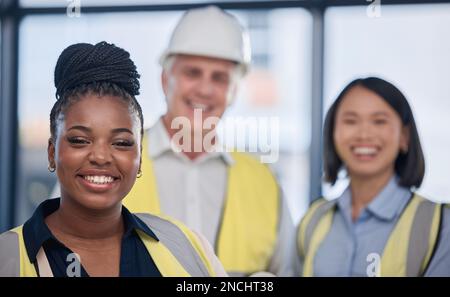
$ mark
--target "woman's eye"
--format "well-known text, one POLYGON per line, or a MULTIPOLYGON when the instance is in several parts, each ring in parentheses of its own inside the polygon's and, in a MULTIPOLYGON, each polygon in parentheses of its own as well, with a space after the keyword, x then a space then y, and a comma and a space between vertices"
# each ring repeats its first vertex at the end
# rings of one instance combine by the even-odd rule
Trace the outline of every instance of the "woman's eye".
POLYGON ((125 140, 119 140, 121 141, 117 141, 113 143, 114 145, 124 147, 129 147, 134 145, 134 142, 125 140))
POLYGON ((72 144, 87 144, 90 142, 85 139, 78 137, 71 137, 73 138, 68 138, 68 142, 72 144))
POLYGON ((388 122, 384 119, 378 119, 374 121, 376 125, 383 125, 387 123, 388 122))
POLYGON ((342 121, 346 124, 347 124, 351 125, 356 123, 357 122, 353 119, 345 119, 342 121))

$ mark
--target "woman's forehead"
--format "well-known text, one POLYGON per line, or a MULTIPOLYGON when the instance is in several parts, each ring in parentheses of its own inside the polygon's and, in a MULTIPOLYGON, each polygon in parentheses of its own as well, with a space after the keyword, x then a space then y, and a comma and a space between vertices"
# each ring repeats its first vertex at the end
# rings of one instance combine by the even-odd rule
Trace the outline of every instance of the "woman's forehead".
POLYGON ((386 100, 374 92, 363 87, 359 86, 355 86, 347 92, 342 99, 342 102, 339 103, 338 113, 342 114, 345 113, 366 114, 370 115, 385 114, 395 114, 395 110, 386 102, 386 100))
POLYGON ((64 112, 64 120, 67 126, 76 123, 90 126, 91 128, 106 126, 116 127, 117 126, 132 127, 134 123, 132 115, 130 111, 129 105, 126 101, 113 96, 86 95, 75 102, 64 112))

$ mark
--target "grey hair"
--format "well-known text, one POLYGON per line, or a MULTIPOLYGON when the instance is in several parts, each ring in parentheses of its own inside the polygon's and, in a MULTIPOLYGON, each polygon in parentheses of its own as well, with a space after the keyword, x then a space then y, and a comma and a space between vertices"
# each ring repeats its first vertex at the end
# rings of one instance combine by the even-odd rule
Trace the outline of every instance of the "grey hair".
POLYGON ((176 55, 169 55, 164 61, 162 66, 164 71, 168 73, 170 73, 172 69, 173 65, 174 64, 176 55))

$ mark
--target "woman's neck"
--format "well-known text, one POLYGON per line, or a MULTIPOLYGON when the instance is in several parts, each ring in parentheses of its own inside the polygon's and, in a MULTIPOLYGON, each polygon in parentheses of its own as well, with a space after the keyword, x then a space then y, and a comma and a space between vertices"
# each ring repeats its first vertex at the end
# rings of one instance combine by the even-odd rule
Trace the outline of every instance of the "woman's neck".
POLYGON ((58 210, 46 218, 46 222, 49 226, 51 230, 74 238, 89 240, 100 240, 115 237, 121 237, 124 229, 120 203, 116 206, 108 210, 102 210, 100 211, 87 209, 75 202, 68 199, 61 198, 60 206, 58 210))
POLYGON ((370 177, 365 176, 363 177, 355 176, 351 176, 350 188, 351 192, 352 220, 355 221, 359 216, 361 212, 366 206, 372 202, 374 198, 378 195, 389 182, 394 173, 390 171, 385 173, 378 175, 370 177))

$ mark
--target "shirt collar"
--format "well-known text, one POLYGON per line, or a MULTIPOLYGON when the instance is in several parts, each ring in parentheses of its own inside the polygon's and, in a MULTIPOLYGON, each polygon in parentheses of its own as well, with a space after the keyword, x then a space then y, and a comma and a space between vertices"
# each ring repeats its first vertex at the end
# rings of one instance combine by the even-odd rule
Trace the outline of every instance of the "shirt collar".
POLYGON ((164 153, 167 152, 172 151, 169 134, 165 128, 161 117, 148 131, 148 137, 147 141, 148 141, 147 145, 151 148, 148 153, 152 159, 156 159, 164 153))
MULTIPOLYGON (((171 146, 171 140, 169 135, 163 123, 162 116, 148 131, 148 135, 147 144, 150 149, 148 153, 152 159, 156 159, 161 156, 165 153, 170 152, 182 158, 185 156, 181 153, 174 152, 171 146)), ((220 158, 229 166, 233 165, 235 161, 232 156, 220 142, 215 146, 221 149, 214 152, 207 153, 200 157, 197 162, 201 160, 205 161, 204 160, 216 158, 220 158)))
MULTIPOLYGON (((53 240, 59 243, 59 242, 53 235, 45 222, 45 217, 56 211, 59 207, 60 203, 60 198, 46 200, 39 205, 29 220, 23 225, 23 231, 24 241, 28 256, 31 262, 35 262, 38 251, 46 241, 53 240)), ((130 212, 126 207, 122 206, 122 214, 125 228, 124 237, 129 236, 132 230, 139 230, 158 241, 159 240, 152 230, 136 216, 130 212)))
MULTIPOLYGON (((367 211, 379 218, 383 220, 392 220, 402 213, 405 206, 408 202, 412 195, 409 189, 403 187, 398 184, 398 176, 393 176, 388 183, 375 197, 366 208, 367 211)), ((350 186, 348 186, 337 202, 338 207, 343 211, 351 215, 351 193, 350 186)))
POLYGON ((39 205, 35 211, 30 219, 24 224, 23 229, 23 233, 24 241, 28 256, 31 262, 35 263, 37 253, 44 243, 48 240, 53 240, 58 242, 49 229, 45 223, 44 219, 59 208, 59 198, 46 200, 39 205))
POLYGON ((402 187, 398 184, 398 178, 395 176, 393 176, 388 183, 378 195, 372 201, 367 207, 368 211, 372 212, 375 215, 385 220, 391 220, 393 219, 402 213, 404 207, 412 196, 410 190, 406 188, 402 187))
POLYGON ((159 241, 158 237, 155 234, 148 226, 147 224, 146 224, 138 217, 130 212, 125 206, 122 206, 122 214, 125 226, 125 228, 124 237, 125 237, 131 234, 131 231, 135 230, 139 230, 143 232, 147 235, 153 238, 158 241, 159 241))

